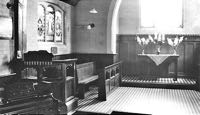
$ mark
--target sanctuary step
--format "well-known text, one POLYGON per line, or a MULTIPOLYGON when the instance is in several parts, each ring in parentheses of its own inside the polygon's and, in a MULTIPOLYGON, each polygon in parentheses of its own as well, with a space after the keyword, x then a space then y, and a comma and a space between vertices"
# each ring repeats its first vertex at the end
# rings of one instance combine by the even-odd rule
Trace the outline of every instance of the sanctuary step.
POLYGON ((161 88, 178 89, 191 89, 196 90, 197 86, 196 84, 196 80, 195 79, 181 78, 177 78, 176 82, 173 78, 167 78, 153 77, 149 77, 145 76, 147 77, 137 76, 123 76, 122 79, 122 86, 133 87, 144 87, 155 88, 153 87, 157 88, 161 88))

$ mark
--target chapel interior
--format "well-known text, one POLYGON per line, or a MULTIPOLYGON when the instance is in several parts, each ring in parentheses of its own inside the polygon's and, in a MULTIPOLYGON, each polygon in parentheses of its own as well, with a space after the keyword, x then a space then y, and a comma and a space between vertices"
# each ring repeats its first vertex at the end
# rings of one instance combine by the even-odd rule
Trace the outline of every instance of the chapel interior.
POLYGON ((200 4, 199 0, 94 0, 0 0, 0 114, 4 115, 21 114, 36 114, 55 115, 59 114, 74 115, 121 115, 125 114, 136 115, 200 115, 200 4))

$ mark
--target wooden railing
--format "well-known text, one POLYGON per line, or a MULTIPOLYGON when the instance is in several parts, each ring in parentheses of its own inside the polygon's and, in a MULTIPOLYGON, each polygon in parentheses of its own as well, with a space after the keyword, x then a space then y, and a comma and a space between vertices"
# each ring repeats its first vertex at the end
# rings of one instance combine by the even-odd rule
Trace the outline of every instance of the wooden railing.
POLYGON ((98 99, 102 101, 106 101, 107 96, 118 87, 121 85, 121 62, 116 62, 118 63, 115 63, 111 65, 105 67, 99 75, 99 92, 98 99))

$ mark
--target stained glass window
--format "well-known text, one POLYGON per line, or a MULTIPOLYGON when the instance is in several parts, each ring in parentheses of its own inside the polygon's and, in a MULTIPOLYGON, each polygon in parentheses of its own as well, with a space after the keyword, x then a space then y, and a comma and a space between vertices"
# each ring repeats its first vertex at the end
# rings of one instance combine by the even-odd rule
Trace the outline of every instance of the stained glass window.
POLYGON ((63 40, 63 14, 64 14, 62 10, 57 6, 53 4, 47 2, 43 2, 38 5, 38 39, 39 41, 54 42, 62 42, 63 40))
POLYGON ((55 28, 55 11, 53 7, 49 6, 48 6, 46 10, 47 10, 46 13, 46 35, 47 33, 46 41, 54 41, 54 37, 55 31, 54 32, 55 28))
POLYGON ((55 14, 55 41, 62 41, 62 16, 60 11, 56 11, 55 14))
POLYGON ((45 10, 44 6, 40 5, 38 7, 38 23, 37 21, 38 25, 38 40, 41 41, 45 41, 45 10))

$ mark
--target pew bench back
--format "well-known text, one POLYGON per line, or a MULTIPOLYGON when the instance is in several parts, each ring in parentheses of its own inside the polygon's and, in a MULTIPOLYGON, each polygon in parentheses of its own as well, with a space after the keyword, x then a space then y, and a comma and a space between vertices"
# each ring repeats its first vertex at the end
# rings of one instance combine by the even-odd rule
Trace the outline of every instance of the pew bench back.
POLYGON ((96 75, 96 70, 94 62, 87 62, 89 63, 77 64, 77 73, 78 81, 79 85, 81 83, 86 83, 86 84, 93 81, 94 79, 95 81, 97 77, 98 79, 98 75, 96 75))
POLYGON ((89 63, 77 64, 76 68, 77 68, 78 85, 79 93, 79 98, 83 99, 84 97, 85 99, 86 94, 85 96, 86 89, 90 84, 90 83, 94 82, 98 80, 98 75, 96 73, 96 67, 94 62, 87 62, 89 63))

